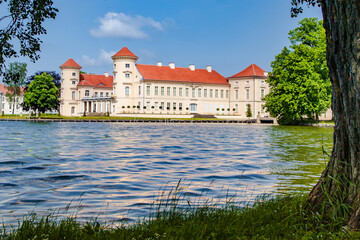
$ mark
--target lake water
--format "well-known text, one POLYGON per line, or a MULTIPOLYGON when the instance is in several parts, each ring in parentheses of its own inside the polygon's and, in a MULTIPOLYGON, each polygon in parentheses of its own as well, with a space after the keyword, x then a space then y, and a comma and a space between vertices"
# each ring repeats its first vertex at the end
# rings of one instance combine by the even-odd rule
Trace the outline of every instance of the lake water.
POLYGON ((257 195, 265 193, 279 193, 308 190, 315 184, 328 159, 322 152, 322 148, 331 153, 333 128, 226 124, 102 123, 48 123, 0 122, 0 220, 5 223, 9 223, 29 212, 45 213, 56 210, 61 210, 71 203, 67 213, 76 214, 81 219, 96 217, 102 220, 115 222, 125 220, 133 221, 148 216, 150 207, 162 189, 175 186, 180 178, 185 186, 182 191, 185 195, 199 200, 213 198, 223 201, 229 196, 236 195, 235 202, 253 201, 257 195))

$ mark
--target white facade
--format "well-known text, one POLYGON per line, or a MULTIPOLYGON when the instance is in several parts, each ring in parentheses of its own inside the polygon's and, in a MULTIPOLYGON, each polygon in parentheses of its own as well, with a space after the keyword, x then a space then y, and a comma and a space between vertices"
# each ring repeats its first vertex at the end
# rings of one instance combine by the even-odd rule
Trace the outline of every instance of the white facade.
POLYGON ((174 63, 164 66, 160 62, 156 65, 137 65, 138 57, 131 53, 128 49, 124 48, 112 57, 113 61, 113 77, 107 74, 101 75, 80 75, 81 67, 71 59, 60 67, 62 72, 61 89, 61 102, 60 113, 65 116, 80 116, 93 113, 108 113, 112 116, 118 116, 125 113, 172 114, 187 114, 236 115, 246 118, 246 105, 251 103, 254 119, 259 112, 263 116, 268 115, 262 107, 264 103, 261 99, 269 92, 269 87, 265 81, 266 75, 254 78, 232 78, 226 79, 215 71, 209 66, 205 69, 198 69, 192 64, 187 68, 177 68, 174 63), (106 82, 112 78, 111 86, 106 82))
POLYGON ((3 111, 5 115, 14 114, 18 115, 24 113, 22 106, 24 100, 24 96, 23 95, 17 96, 13 99, 16 101, 8 101, 10 100, 6 95, 7 89, 6 91, 6 86, 0 84, 0 113, 1 115, 3 111))

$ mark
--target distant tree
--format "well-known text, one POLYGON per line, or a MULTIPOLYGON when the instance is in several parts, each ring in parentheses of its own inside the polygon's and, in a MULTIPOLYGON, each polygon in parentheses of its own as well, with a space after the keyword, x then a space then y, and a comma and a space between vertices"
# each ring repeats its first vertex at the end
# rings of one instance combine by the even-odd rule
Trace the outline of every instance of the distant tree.
POLYGON ((21 56, 28 57, 34 62, 39 59, 40 45, 42 42, 39 36, 45 34, 46 34, 46 29, 42 26, 46 19, 55 19, 58 10, 52 6, 54 1, 50 0, 0 0, 0 6, 4 13, 4 16, 0 17, 1 26, 5 26, 0 29, 0 75, 5 74, 5 64, 6 60, 21 56), (17 51, 16 46, 20 46, 17 51))
POLYGON ((6 71, 4 75, 4 80, 2 81, 6 84, 7 92, 5 95, 9 103, 12 104, 12 114, 14 114, 15 108, 16 103, 18 103, 18 98, 21 94, 22 92, 22 88, 25 84, 25 80, 27 71, 26 66, 27 68, 27 64, 25 63, 14 62, 9 64, 9 68, 6 71))
POLYGON ((40 113, 43 113, 48 110, 52 110, 57 108, 59 100, 58 98, 59 94, 59 89, 55 85, 51 76, 46 73, 41 74, 43 75, 37 75, 28 87, 27 91, 24 95, 24 104, 34 110, 38 111, 40 118, 40 113))
POLYGON ((50 75, 53 79, 53 81, 56 87, 59 89, 61 88, 61 78, 60 74, 55 71, 38 71, 33 75, 32 75, 27 78, 25 83, 26 83, 25 91, 26 91, 29 84, 34 80, 35 76, 40 75, 42 75, 44 72, 50 75))
POLYGON ((252 113, 251 106, 250 104, 245 105, 247 106, 246 117, 251 118, 252 117, 252 113))
POLYGON ((290 123, 298 120, 302 120, 304 115, 311 119, 318 119, 319 115, 329 109, 331 104, 331 83, 329 77, 326 59, 326 48, 325 31, 322 26, 323 22, 319 21, 315 18, 305 18, 299 22, 299 26, 293 30, 289 32, 290 49, 285 47, 279 55, 277 55, 271 65, 273 70, 269 75, 268 82, 270 86, 270 92, 265 98, 266 104, 265 106, 272 116, 278 117, 279 123, 290 123))

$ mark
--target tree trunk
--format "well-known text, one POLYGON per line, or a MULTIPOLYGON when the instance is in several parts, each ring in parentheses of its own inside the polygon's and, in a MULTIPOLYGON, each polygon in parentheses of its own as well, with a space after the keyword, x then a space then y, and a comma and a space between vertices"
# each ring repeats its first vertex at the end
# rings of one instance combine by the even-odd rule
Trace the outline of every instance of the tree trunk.
POLYGON ((360 229, 360 120, 359 116, 360 112, 360 0, 321 0, 321 5, 327 37, 327 59, 332 87, 332 109, 334 113, 335 122, 334 135, 334 144, 331 158, 318 183, 312 190, 307 200, 316 211, 324 207, 328 210, 346 217, 349 219, 348 225, 352 229, 360 229))

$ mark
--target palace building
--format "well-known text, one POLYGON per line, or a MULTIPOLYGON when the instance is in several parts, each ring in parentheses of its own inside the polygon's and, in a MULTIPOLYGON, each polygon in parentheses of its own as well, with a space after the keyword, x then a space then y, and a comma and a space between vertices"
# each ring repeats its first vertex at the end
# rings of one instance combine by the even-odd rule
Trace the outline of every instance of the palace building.
POLYGON ((22 104, 24 100, 24 89, 23 87, 19 88, 21 89, 21 95, 17 96, 15 96, 11 99, 6 96, 6 95, 8 92, 6 85, 0 84, 0 114, 4 113, 4 114, 8 115, 9 114, 21 114, 26 113, 28 112, 23 112, 22 104))
POLYGON ((138 57, 125 47, 112 56, 113 64, 113 77, 107 73, 103 75, 85 74, 80 73, 81 67, 71 58, 60 66, 62 79, 61 84, 60 113, 65 116, 81 116, 85 114, 104 114, 108 113, 112 116, 118 116, 125 113, 170 114, 188 114, 235 115, 245 117, 248 106, 251 108, 253 117, 258 115, 265 116, 263 97, 269 92, 269 87, 265 80, 268 74, 254 63, 244 70, 228 78, 221 75, 209 66, 205 69, 197 69, 192 63, 188 68, 176 67, 174 62, 165 67, 160 61, 155 65, 149 65, 137 64, 138 57))

